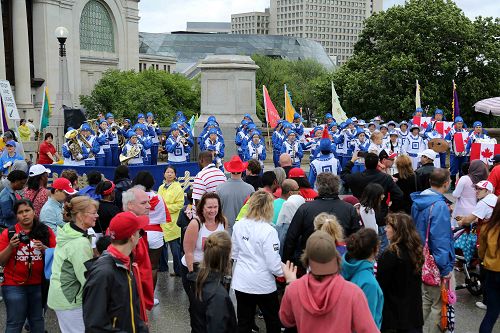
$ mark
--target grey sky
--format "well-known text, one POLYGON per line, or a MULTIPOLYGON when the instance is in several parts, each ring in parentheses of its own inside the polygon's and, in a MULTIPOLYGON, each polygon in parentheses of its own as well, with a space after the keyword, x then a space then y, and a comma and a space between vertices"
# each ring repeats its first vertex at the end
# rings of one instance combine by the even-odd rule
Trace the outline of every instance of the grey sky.
MULTIPOLYGON (((238 13, 254 11, 263 11, 265 7, 269 7, 269 0, 143 0, 139 2, 140 15, 141 17, 139 30, 146 32, 167 32, 179 30, 186 30, 186 21, 216 21, 229 22, 231 13, 238 13)), ((500 6, 497 0, 456 0, 457 5, 462 8, 468 17, 473 18, 477 16, 489 16, 500 17, 500 6)), ((384 8, 388 8, 396 4, 403 4, 405 0, 384 0, 384 8)))

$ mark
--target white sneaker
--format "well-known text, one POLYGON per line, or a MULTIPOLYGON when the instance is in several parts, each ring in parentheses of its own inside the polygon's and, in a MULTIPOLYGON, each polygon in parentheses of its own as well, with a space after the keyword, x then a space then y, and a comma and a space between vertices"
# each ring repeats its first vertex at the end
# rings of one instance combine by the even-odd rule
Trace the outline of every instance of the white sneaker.
POLYGON ((484 303, 479 301, 480 302, 476 302, 475 305, 479 308, 485 310, 487 309, 487 307, 484 303))
POLYGON ((160 303, 159 299, 155 298, 154 299, 154 306, 158 305, 160 303))

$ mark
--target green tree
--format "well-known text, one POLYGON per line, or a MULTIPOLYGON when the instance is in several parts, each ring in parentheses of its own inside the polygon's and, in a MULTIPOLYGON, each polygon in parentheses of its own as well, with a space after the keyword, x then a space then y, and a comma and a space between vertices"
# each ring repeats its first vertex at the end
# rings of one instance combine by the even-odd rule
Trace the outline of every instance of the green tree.
MULTIPOLYGON (((402 120, 410 118, 414 110, 415 82, 418 78, 422 90, 421 94, 422 106, 428 106, 431 111, 438 107, 444 109, 447 117, 451 119, 452 79, 457 83, 462 117, 469 123, 477 119, 486 120, 486 124, 491 125, 491 120, 474 112, 472 104, 481 99, 498 96, 500 89, 500 43, 498 39, 500 35, 500 19, 478 17, 474 22, 467 18, 452 0, 409 0, 402 6, 394 6, 386 11, 373 15, 365 21, 365 26, 355 47, 354 53, 350 60, 334 73, 333 79, 342 104, 348 115, 361 117, 368 119, 380 114, 386 119, 402 120)), ((326 91, 328 82, 324 82, 322 88, 326 91)))
POLYGON ((262 86, 265 85, 275 106, 282 117, 284 112, 284 86, 286 83, 288 91, 291 93, 293 105, 298 113, 301 106, 305 112, 308 108, 313 111, 315 116, 321 116, 328 111, 330 107, 326 108, 322 100, 317 100, 317 94, 312 94, 313 90, 318 88, 318 82, 324 82, 328 81, 332 74, 323 66, 314 60, 291 61, 289 60, 275 59, 260 55, 253 55, 253 59, 259 67, 256 73, 257 113, 259 119, 265 123, 263 96, 262 93, 262 86))
POLYGON ((107 71, 96 85, 89 96, 80 96, 81 103, 87 110, 89 118, 93 118, 100 112, 112 112, 116 118, 129 118, 134 121, 138 113, 153 112, 161 126, 169 125, 177 110, 182 110, 188 119, 200 110, 200 84, 198 79, 190 80, 179 74, 173 74, 157 70, 150 69, 143 72, 111 70, 107 71))

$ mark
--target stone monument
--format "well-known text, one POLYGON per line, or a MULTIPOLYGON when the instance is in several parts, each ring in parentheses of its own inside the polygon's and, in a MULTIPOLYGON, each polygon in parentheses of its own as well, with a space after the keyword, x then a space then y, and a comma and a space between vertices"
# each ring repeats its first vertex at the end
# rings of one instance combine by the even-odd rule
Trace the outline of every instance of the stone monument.
POLYGON ((229 160, 232 155, 236 154, 235 135, 235 129, 239 126, 244 114, 250 114, 258 128, 262 125, 258 119, 256 113, 256 99, 255 72, 259 68, 249 56, 231 55, 208 55, 198 66, 201 71, 201 109, 200 116, 195 125, 195 136, 200 134, 208 117, 212 115, 216 117, 224 136, 225 144, 225 161, 229 160))

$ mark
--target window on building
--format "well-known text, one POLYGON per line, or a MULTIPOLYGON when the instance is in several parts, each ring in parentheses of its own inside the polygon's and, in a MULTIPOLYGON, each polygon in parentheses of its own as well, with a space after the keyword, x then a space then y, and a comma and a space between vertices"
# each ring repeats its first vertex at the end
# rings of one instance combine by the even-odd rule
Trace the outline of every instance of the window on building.
POLYGON ((110 52, 115 52, 113 24, 111 17, 107 9, 100 1, 94 0, 90 0, 83 9, 80 21, 80 47, 82 50, 86 50, 110 52))

